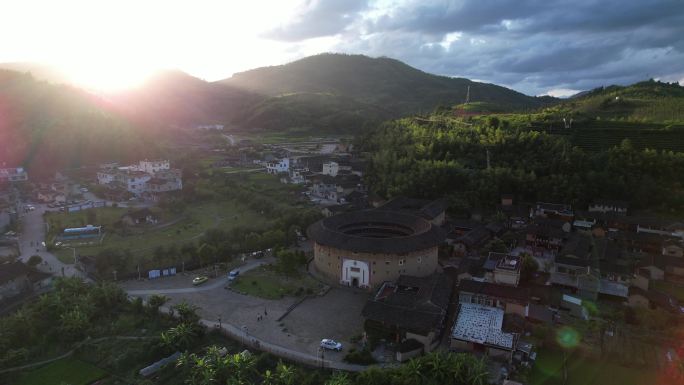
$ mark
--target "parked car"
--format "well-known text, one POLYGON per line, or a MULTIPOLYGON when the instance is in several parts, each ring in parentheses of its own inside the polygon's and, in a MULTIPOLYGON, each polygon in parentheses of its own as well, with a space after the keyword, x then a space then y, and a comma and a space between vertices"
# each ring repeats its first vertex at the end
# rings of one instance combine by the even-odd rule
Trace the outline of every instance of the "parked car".
POLYGON ((319 347, 330 350, 341 351, 342 349, 342 344, 334 340, 330 339, 322 339, 319 347))
POLYGON ((88 189, 84 187, 80 188, 80 191, 83 193, 87 193, 88 191, 88 189))
POLYGON ((234 269, 228 273, 228 281, 231 282, 237 279, 240 273, 241 272, 237 269, 234 269))
POLYGON ((192 284, 196 286, 199 285, 200 285, 208 281, 208 277, 204 276, 198 276, 193 279, 192 284))

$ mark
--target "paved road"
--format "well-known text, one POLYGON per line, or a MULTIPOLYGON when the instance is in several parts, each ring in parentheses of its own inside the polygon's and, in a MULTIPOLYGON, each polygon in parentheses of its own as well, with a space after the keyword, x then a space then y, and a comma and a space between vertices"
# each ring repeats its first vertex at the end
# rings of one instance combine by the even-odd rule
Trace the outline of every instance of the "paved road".
MULTIPOLYGON (((169 294, 192 293, 206 291, 222 287, 228 284, 228 280, 227 276, 224 276, 210 283, 199 286, 194 286, 185 288, 163 289, 130 290, 126 290, 129 295, 142 295, 165 294, 169 294)), ((241 275, 251 270, 266 264, 274 262, 274 258, 265 258, 258 260, 253 260, 244 265, 239 268, 241 275)))
POLYGON ((21 230, 19 234, 20 256, 20 260, 26 262, 33 255, 38 255, 43 259, 44 263, 38 265, 38 269, 45 272, 54 273, 59 276, 77 276, 86 278, 83 273, 72 264, 65 264, 58 260, 55 255, 47 251, 41 242, 47 242, 45 238, 46 234, 46 225, 43 216, 46 206, 41 204, 33 204, 36 210, 25 213, 21 212, 21 230))

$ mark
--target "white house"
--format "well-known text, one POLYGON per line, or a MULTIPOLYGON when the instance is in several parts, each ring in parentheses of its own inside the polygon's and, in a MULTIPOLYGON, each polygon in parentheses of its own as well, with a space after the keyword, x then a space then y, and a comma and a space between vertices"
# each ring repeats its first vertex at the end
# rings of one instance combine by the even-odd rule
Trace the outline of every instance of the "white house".
POLYGON ((324 163, 322 165, 322 174, 325 175, 329 175, 333 177, 337 176, 337 175, 339 171, 339 165, 337 162, 331 161, 332 162, 324 163))
POLYGON ((131 168, 132 170, 144 172, 150 174, 154 174, 160 171, 165 170, 170 170, 170 164, 169 160, 148 160, 146 159, 141 161, 136 165, 132 165, 131 168))
POLYGON ((24 181, 28 180, 28 174, 23 168, 19 167, 20 168, 0 168, 0 182, 13 182, 24 181))
POLYGON ((267 173, 272 174, 277 174, 290 171, 289 170, 289 164, 290 166, 289 158, 284 158, 276 161, 268 162, 266 166, 267 172, 267 173))

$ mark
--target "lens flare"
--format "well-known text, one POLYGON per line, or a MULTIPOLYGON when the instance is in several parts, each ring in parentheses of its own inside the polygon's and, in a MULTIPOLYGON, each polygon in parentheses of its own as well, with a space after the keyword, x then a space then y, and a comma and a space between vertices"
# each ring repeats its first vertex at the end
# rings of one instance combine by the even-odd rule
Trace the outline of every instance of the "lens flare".
POLYGON ((578 346, 581 339, 579 333, 571 327, 567 326, 558 330, 556 334, 556 340, 559 345, 565 349, 569 349, 574 348, 578 346))

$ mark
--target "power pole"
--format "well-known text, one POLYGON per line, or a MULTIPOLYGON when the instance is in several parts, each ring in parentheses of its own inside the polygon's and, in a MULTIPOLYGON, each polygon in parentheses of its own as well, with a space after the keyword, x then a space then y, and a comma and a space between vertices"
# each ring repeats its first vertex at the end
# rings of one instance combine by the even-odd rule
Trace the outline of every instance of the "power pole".
POLYGON ((469 103, 470 95, 470 86, 467 86, 467 90, 466 99, 464 104, 468 104, 469 103))
POLYGON ((490 153, 489 149, 486 149, 486 157, 487 165, 487 169, 489 169, 491 168, 490 159, 490 153))

